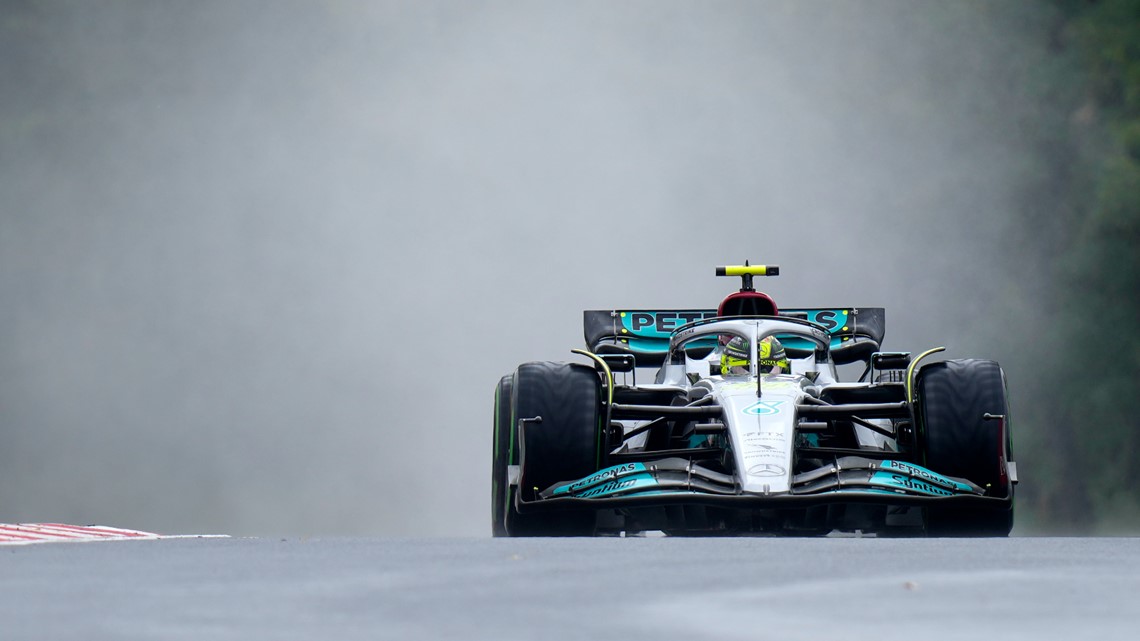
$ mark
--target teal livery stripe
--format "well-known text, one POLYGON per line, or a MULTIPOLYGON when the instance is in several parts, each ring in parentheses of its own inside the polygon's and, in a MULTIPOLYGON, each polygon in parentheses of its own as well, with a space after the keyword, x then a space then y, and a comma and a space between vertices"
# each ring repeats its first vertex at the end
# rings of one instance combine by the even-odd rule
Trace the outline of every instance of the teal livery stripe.
POLYGON ((884 460, 880 465, 879 469, 884 472, 898 472, 933 485, 959 493, 976 493, 982 489, 949 478, 917 465, 897 460, 884 460))
POLYGON ((878 471, 871 476, 869 483, 873 486, 898 489, 910 493, 915 493, 933 496, 951 496, 957 494, 956 492, 913 477, 902 474, 878 471))
POLYGON ((614 479, 593 487, 575 492, 570 495, 576 498, 594 498, 612 496, 616 494, 624 494, 641 490, 658 487, 659 483, 651 474, 643 473, 614 479))
POLYGON ((631 474, 646 473, 647 469, 643 463, 629 463, 621 465, 609 467, 581 480, 558 487, 550 494, 554 497, 568 495, 578 496, 582 491, 617 479, 631 474))

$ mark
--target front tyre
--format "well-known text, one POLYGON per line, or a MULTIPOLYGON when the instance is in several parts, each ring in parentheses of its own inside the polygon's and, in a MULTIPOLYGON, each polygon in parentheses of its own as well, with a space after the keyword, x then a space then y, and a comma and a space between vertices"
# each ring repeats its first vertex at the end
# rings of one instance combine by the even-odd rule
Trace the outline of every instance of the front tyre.
POLYGON ((1011 449, 1009 410, 1004 373, 998 364, 992 360, 964 359, 931 364, 922 368, 917 378, 916 389, 922 448, 927 468, 941 474, 967 479, 985 489, 985 496, 1003 499, 1007 505, 1000 509, 947 506, 931 506, 926 509, 925 529, 929 536, 1008 536, 1013 524, 1013 486, 1008 477, 1006 465, 1011 449), (1004 437, 1001 429, 1002 421, 983 418, 987 414, 1004 416, 1004 437))
POLYGON ((507 536, 506 519, 509 483, 508 474, 508 466, 517 463, 517 453, 511 451, 511 393, 513 376, 509 375, 502 378, 496 388, 494 401, 491 500, 492 514, 492 536, 497 537, 507 536))
POLYGON ((601 381, 595 369, 580 364, 547 362, 534 362, 521 365, 516 371, 511 386, 511 417, 512 449, 520 465, 519 486, 509 488, 505 516, 506 532, 511 536, 589 536, 595 532, 595 514, 588 510, 518 512, 517 507, 519 501, 536 501, 538 492, 558 482, 581 478, 599 470, 604 461, 603 409, 601 403, 601 381), (520 422, 525 425, 520 433, 520 422))

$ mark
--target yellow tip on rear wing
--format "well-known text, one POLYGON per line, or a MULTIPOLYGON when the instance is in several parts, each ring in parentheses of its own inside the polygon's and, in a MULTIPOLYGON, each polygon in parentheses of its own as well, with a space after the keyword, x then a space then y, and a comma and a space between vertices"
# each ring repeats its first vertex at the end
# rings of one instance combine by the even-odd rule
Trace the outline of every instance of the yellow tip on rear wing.
POLYGON ((716 266, 716 276, 779 276, 779 266, 773 265, 749 265, 744 265, 716 266))

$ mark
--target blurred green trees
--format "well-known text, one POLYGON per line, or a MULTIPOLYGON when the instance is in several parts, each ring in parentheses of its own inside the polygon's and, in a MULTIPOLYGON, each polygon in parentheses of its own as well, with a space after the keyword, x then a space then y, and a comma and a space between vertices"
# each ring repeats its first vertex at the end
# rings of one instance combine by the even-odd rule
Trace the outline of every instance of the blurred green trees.
POLYGON ((1140 0, 1058 1, 1060 15, 1055 37, 1055 54, 1074 58, 1080 73, 1052 79, 1057 83, 1075 83, 1080 90, 1066 129, 1070 167, 1065 169, 1065 187, 1052 213, 1064 222, 1064 239, 1055 272, 1059 318, 1053 343, 1042 347, 1042 367, 1051 369, 1045 384, 1055 389, 1035 420, 1044 431, 1040 492, 1033 501, 1041 526, 1112 532, 1140 530, 1140 487, 1134 478, 1140 470, 1140 420, 1136 411, 1140 395, 1140 219, 1140 0))

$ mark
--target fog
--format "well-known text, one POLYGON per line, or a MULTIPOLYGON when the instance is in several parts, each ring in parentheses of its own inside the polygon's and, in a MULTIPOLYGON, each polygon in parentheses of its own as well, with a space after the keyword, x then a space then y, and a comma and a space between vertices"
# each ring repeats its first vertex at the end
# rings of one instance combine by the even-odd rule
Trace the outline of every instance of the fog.
POLYGON ((523 361, 572 359, 568 349, 582 346, 581 310, 616 307, 712 307, 739 284, 712 276, 715 264, 779 263, 783 275, 758 282, 782 307, 858 305, 887 307, 887 348, 917 351, 946 344, 952 357, 993 357, 1025 376, 999 335, 1026 316, 1004 304, 1008 248, 1020 240, 1008 217, 1026 187, 1019 166, 1025 115, 1012 102, 1022 70, 1007 53, 1020 36, 992 4, 885 2, 330 2, 57 2, 0 4, 5 54, 0 77, 0 520, 98 523, 170 533, 449 535, 488 534, 492 391, 499 378, 523 361))

